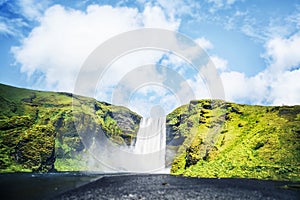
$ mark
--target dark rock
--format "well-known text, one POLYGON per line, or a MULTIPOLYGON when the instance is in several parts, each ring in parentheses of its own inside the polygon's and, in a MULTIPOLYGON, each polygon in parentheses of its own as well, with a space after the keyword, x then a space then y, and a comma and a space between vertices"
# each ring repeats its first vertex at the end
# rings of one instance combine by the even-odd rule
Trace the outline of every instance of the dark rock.
POLYGON ((257 150, 264 146, 264 143, 262 142, 258 142, 253 149, 256 150, 257 150))
POLYGON ((238 114, 244 114, 237 109, 239 108, 232 107, 231 110, 231 112, 238 114))
POLYGON ((23 98, 22 101, 26 103, 31 103, 34 101, 32 100, 36 98, 36 94, 34 93, 33 93, 29 96, 31 97, 25 98, 23 98))
POLYGON ((195 165, 199 160, 200 159, 196 157, 195 154, 195 153, 198 154, 194 151, 196 150, 192 148, 187 148, 186 151, 186 156, 185 161, 186 159, 185 169, 191 166, 191 165, 195 165))
POLYGON ((211 110, 213 108, 212 105, 208 104, 204 104, 203 107, 205 109, 211 110))

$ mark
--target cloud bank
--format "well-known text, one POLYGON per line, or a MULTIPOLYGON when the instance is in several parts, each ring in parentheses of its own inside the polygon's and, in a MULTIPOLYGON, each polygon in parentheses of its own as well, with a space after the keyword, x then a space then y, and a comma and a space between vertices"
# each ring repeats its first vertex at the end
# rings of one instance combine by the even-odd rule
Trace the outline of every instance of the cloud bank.
POLYGON ((124 7, 117 7, 92 5, 88 6, 85 12, 77 10, 64 8, 58 4, 46 10, 44 16, 39 19, 40 25, 34 28, 31 32, 28 37, 23 40, 21 46, 12 49, 17 62, 21 64, 21 71, 28 74, 28 76, 33 77, 34 73, 42 73, 45 77, 36 85, 42 85, 50 90, 71 91, 79 69, 82 64, 89 54, 99 45, 106 40, 114 36, 123 32, 139 28, 146 27, 164 28, 174 30, 178 29, 179 21, 173 19, 167 18, 159 7, 153 6, 149 6, 145 7, 144 11, 140 12, 136 9, 124 7))

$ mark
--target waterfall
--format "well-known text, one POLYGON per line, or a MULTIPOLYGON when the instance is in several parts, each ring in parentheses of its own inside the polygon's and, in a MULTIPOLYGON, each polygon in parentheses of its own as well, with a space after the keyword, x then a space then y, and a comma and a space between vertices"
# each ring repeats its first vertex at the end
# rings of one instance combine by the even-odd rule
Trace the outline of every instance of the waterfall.
POLYGON ((98 135, 94 136, 92 144, 89 149, 87 155, 84 155, 85 158, 91 171, 114 172, 143 172, 141 173, 150 172, 163 172, 165 169, 166 138, 166 117, 153 117, 151 118, 142 118, 136 140, 135 144, 130 147, 126 145, 120 146, 113 143, 104 135, 98 135))
POLYGON ((165 121, 166 121, 165 117, 158 117, 156 118, 142 118, 137 136, 136 142, 133 151, 133 153, 145 158, 145 159, 140 160, 144 163, 139 163, 142 169, 151 169, 156 170, 161 169, 165 167, 165 160, 166 138, 166 126, 165 121))

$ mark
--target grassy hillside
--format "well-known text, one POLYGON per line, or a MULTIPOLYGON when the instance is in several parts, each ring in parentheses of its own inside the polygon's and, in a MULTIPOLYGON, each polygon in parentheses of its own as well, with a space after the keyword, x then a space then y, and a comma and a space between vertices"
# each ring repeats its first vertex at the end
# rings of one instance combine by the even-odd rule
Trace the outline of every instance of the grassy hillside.
MULTIPOLYGON (((167 160, 172 167, 171 174, 200 177, 234 177, 300 181, 300 106, 286 106, 274 107, 242 105, 220 101, 201 100, 189 102, 190 104, 179 107, 167 116, 167 160)), ((93 144, 91 138, 83 144, 83 140, 100 135, 101 131, 116 144, 129 145, 135 139, 141 117, 126 108, 112 105, 89 98, 65 93, 43 92, 17 88, 0 84, 0 172, 35 171, 40 172, 57 171, 72 171, 87 170, 87 163, 84 162, 86 153, 93 144)))
POLYGON ((300 181, 300 106, 288 106, 274 107, 242 105, 220 101, 200 100, 202 101, 193 101, 188 105, 181 106, 167 116, 167 137, 168 151, 176 154, 171 170, 171 174, 198 177, 235 177, 264 179, 300 181))
POLYGON ((76 170, 85 170, 86 166, 82 159, 83 153, 86 152, 90 144, 82 144, 82 137, 94 137, 89 134, 100 134, 101 129, 114 142, 118 144, 125 144, 129 145, 136 136, 140 119, 140 116, 123 107, 114 106, 103 102, 99 102, 93 99, 80 96, 75 96, 69 93, 63 93, 45 92, 22 89, 0 84, 0 172, 31 171, 76 170), (79 137, 78 132, 82 133, 79 137))

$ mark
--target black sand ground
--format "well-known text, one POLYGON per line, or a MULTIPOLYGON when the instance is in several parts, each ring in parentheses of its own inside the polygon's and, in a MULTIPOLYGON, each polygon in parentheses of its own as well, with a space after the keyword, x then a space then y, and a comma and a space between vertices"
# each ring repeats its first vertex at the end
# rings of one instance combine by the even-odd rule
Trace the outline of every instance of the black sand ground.
POLYGON ((300 191, 297 183, 273 181, 265 181, 249 179, 206 179, 178 177, 167 175, 122 175, 120 176, 104 177, 95 181, 73 190, 67 192, 56 197, 55 199, 129 199, 211 199, 247 199, 251 200, 266 199, 291 200, 295 199, 300 200, 300 191))
POLYGON ((20 174, 0 174, 0 199, 3 200, 7 199, 11 200, 16 199, 20 200, 61 199, 70 199, 74 200, 79 199, 165 199, 253 199, 271 199, 286 200, 300 199, 300 183, 285 182, 279 181, 266 181, 250 179, 207 179, 193 178, 177 177, 169 175, 147 174, 92 174, 70 173, 37 174, 27 173, 20 174))

